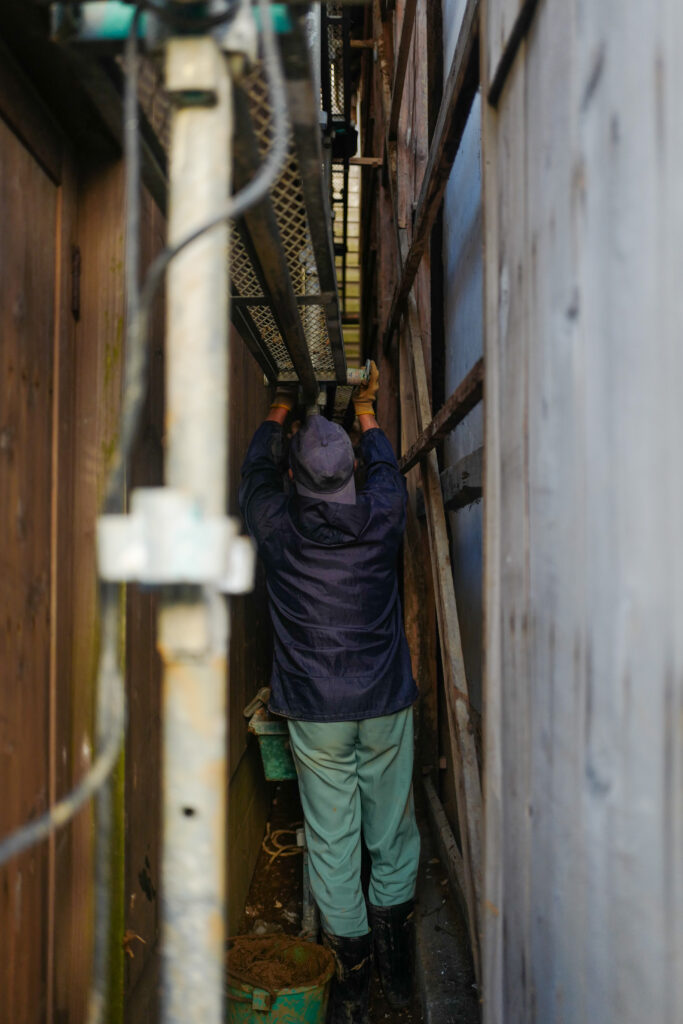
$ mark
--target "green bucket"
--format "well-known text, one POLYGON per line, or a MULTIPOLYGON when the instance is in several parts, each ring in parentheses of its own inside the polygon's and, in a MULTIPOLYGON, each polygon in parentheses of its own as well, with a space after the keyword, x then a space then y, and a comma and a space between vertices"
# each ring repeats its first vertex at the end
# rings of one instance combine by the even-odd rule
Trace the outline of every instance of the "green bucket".
POLYGON ((265 937, 242 936, 229 942, 227 991, 228 1001, 227 1024, 324 1024, 326 1014, 330 982, 334 969, 333 957, 327 949, 303 940, 277 935, 265 937), (258 955, 267 955, 270 941, 279 965, 285 967, 288 963, 300 977, 306 977, 307 983, 298 982, 290 987, 267 987, 257 982, 252 984, 245 980, 243 975, 236 977, 230 971, 230 950, 237 942, 243 950, 251 943, 258 955))

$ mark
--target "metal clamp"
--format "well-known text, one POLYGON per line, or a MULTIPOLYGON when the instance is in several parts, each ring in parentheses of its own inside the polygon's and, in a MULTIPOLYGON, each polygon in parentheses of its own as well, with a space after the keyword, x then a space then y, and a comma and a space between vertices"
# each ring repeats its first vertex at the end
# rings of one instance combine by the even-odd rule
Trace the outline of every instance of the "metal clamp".
POLYGON ((129 515, 103 515, 97 522, 97 551, 100 576, 105 581, 136 582, 153 586, 180 584, 212 585, 222 593, 239 594, 253 590, 255 555, 253 543, 248 537, 239 536, 239 520, 227 517, 205 517, 195 500, 184 493, 168 487, 136 489, 131 496, 131 510, 129 515))
MULTIPOLYGON (((347 375, 346 386, 363 386, 369 381, 371 373, 371 360, 368 359, 363 367, 357 368, 347 368, 347 375)), ((278 373, 276 384, 295 384, 299 381, 295 371, 291 370, 283 370, 278 373)), ((328 386, 340 386, 333 376, 328 377, 318 376, 318 382, 321 388, 328 386)), ((273 382, 268 377, 264 375, 264 386, 271 386, 273 382)))

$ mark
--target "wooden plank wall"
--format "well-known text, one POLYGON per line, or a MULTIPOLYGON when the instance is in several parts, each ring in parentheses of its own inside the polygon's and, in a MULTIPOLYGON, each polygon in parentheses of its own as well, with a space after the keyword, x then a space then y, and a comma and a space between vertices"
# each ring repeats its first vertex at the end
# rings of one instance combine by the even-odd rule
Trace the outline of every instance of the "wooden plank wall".
MULTIPOLYGON (((0 776, 3 780, 3 797, 0 803, 0 834, 5 834, 48 808, 54 771, 51 743, 53 699, 50 686, 52 590, 52 405, 56 298, 59 288, 54 256, 59 230, 59 187, 4 119, 0 123, 0 222, 3 226, 0 248, 0 381, 0 580, 2 695, 0 722, 0 776)), ((47 913, 53 881, 53 852, 45 844, 30 850, 0 870, 0 919, 3 939, 0 960, 0 983, 6 1020, 39 1020, 47 1007, 47 966, 52 950, 47 934, 35 925, 47 913)))
MULTIPOLYGON (((414 675, 420 690, 420 701, 417 708, 420 769, 437 775, 439 759, 435 756, 439 722, 437 679, 437 635, 428 539, 425 523, 417 518, 416 504, 420 474, 417 468, 406 476, 409 498, 403 565, 404 571, 404 619, 411 652, 414 675)), ((399 114, 396 144, 398 226, 410 238, 413 215, 426 165, 429 145, 428 88, 428 25, 426 4, 417 3, 399 114)), ((399 354, 400 443, 397 455, 406 450, 419 432, 409 366, 399 354)), ((429 382, 431 378, 432 347, 431 342, 431 266, 429 257, 422 262, 415 284, 419 320, 429 382)), ((395 55, 399 52, 406 4, 398 4, 393 26, 395 55)), ((392 292, 387 292, 387 310, 379 323, 385 323, 392 292)), ((396 259, 395 241, 392 237, 390 253, 396 259)))
MULTIPOLYGON (((81 779, 92 759, 92 720, 98 647, 94 530, 108 464, 117 442, 124 332, 124 218, 123 163, 99 134, 77 154, 54 118, 51 96, 33 89, 32 47, 26 42, 23 71, 7 50, 0 51, 0 277, 2 329, 0 336, 0 503, 3 541, 0 547, 1 664, 0 773, 7 786, 0 808, 0 836, 41 811, 81 779)), ((126 603, 126 660, 129 720, 126 748, 116 778, 117 827, 115 840, 110 1021, 147 1022, 157 1020, 160 742, 160 676, 155 644, 155 597, 129 587, 126 603)), ((89 807, 51 840, 0 870, 0 1021, 31 1024, 84 1020, 90 971, 92 928, 93 814, 89 807)), ((230 928, 239 920, 265 825, 270 790, 264 782, 256 743, 248 739, 242 709, 270 675, 265 596, 262 583, 256 594, 234 600, 230 672, 230 824, 228 841, 230 928)), ((261 373, 237 335, 233 339, 229 504, 235 514, 239 469, 246 447, 269 404, 261 373)), ((163 304, 159 299, 151 330, 150 389, 128 485, 162 483, 163 419, 163 304)), ((143 188, 141 237, 143 269, 164 244, 164 220, 149 193, 143 188)))
MULTIPOLYGON (((124 874, 122 900, 123 930, 128 936, 123 966, 124 1019, 131 1024, 154 1021, 158 1018, 159 917, 161 812, 161 667, 155 644, 157 601, 154 591, 129 586, 126 597, 126 675, 129 715, 126 741, 124 874)), ((161 485, 163 478, 164 371, 164 301, 162 292, 156 299, 150 327, 150 356, 148 393, 138 441, 133 454, 129 478, 129 487, 161 485)), ((146 268, 165 243, 165 222, 157 206, 143 188, 141 200, 141 266, 146 268)))
MULTIPOLYGON (((380 369, 381 385, 377 409, 378 420, 399 456, 417 436, 418 429, 409 368, 400 360, 397 344, 389 354, 383 352, 381 335, 389 313, 395 283, 398 255, 397 228, 407 240, 411 237, 413 212, 427 159, 429 135, 427 76, 428 24, 426 4, 417 3, 395 141, 390 142, 388 162, 380 171, 364 170, 363 205, 373 213, 370 228, 363 234, 364 264, 375 273, 364 289, 364 357, 374 357, 380 369), (392 165, 399 168, 393 197, 389 177, 392 165)), ((436 621, 426 525, 417 518, 416 499, 419 481, 418 469, 407 475, 409 498, 403 564, 404 583, 403 596, 405 625, 411 652, 413 670, 421 695, 418 707, 418 761, 423 769, 436 775, 438 768, 438 718, 436 621)), ((381 60, 374 64, 368 50, 363 71, 361 117, 364 130, 364 155, 385 153, 388 125, 382 107, 390 107, 381 93, 390 86, 381 60)), ((365 36, 382 42, 386 73, 400 48, 405 4, 398 2, 395 12, 383 20, 379 3, 366 13, 365 36)), ((415 285, 419 300, 419 319, 428 372, 431 379, 431 318, 430 269, 428 258, 420 269, 415 285)))
MULTIPOLYGON (((683 125, 679 112, 683 10, 678 0, 662 0, 650 5, 543 0, 507 72, 495 109, 487 104, 483 112, 486 261, 486 855, 484 965, 486 1022, 678 1021, 683 1003, 683 651, 680 626, 683 609, 683 464, 678 449, 683 432, 680 261, 683 232, 683 125)), ((487 0, 484 27, 484 89, 494 80, 510 3, 487 0)))

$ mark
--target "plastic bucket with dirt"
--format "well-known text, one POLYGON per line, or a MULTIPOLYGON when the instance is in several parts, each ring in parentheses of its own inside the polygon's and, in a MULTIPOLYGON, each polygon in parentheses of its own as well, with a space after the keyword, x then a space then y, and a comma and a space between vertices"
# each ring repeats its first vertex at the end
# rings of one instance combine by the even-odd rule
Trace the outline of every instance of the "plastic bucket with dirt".
POLYGON ((323 947, 294 937, 278 934, 262 936, 239 936, 230 940, 228 947, 228 1009, 227 1024, 324 1024, 328 999, 329 985, 334 969, 334 962, 331 953, 323 947))

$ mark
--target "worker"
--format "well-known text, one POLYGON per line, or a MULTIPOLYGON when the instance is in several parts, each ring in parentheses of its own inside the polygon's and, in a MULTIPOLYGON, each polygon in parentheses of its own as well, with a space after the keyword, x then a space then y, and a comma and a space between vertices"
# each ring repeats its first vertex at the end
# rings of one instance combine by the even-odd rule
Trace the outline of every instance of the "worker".
POLYGON ((265 567, 274 638, 270 712, 287 718, 304 816, 311 888, 321 915, 322 942, 332 951, 336 962, 327 1017, 329 1024, 366 1024, 368 1016, 373 946, 381 983, 388 1002, 397 1010, 410 1004, 412 985, 413 904, 420 846, 412 795, 413 735, 412 705, 417 696, 402 620, 397 577, 397 558, 404 530, 407 490, 388 439, 379 427, 372 408, 380 382, 374 362, 368 382, 353 395, 361 431, 360 450, 366 473, 366 484, 356 493, 354 451, 347 432, 321 415, 313 415, 292 438, 289 455, 289 494, 281 467, 285 420, 295 406, 296 390, 278 387, 269 414, 253 436, 242 469, 239 507, 265 567), (371 856, 367 906, 361 883, 361 835, 371 856))

